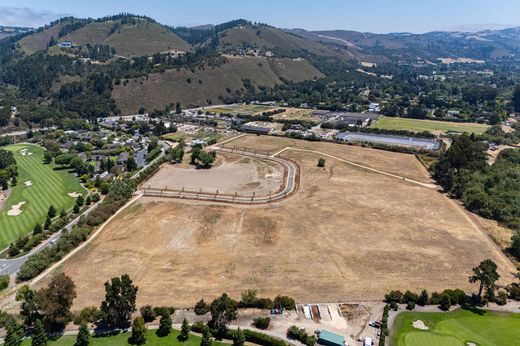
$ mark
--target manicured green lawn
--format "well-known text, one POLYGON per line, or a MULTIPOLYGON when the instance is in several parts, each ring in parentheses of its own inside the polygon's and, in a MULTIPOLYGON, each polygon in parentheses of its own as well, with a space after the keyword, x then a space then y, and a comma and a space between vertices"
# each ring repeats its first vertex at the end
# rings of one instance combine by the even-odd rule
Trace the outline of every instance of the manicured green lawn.
MULTIPOLYGON (((173 346, 177 345, 188 346, 199 346, 200 344, 201 338, 191 334, 189 338, 186 342, 179 342, 177 339, 179 332, 175 330, 169 335, 165 337, 158 337, 155 330, 149 330, 146 345, 153 346, 173 346)), ((112 336, 98 337, 92 337, 90 345, 93 346, 110 346, 131 345, 128 341, 131 334, 129 333, 123 333, 112 336)), ((76 340, 76 336, 64 336, 56 340, 49 342, 47 346, 73 346, 76 340)), ((30 340, 25 340, 22 344, 22 346, 30 346, 30 340)), ((217 342, 213 342, 213 345, 218 346, 222 346, 227 344, 217 342)))
POLYGON ((19 237, 29 233, 37 223, 44 224, 49 206, 54 205, 58 214, 63 209, 69 210, 74 206, 75 198, 69 197, 67 193, 76 192, 86 194, 81 186, 78 178, 71 174, 67 170, 59 169, 54 164, 44 165, 43 160, 44 149, 39 146, 28 144, 17 144, 2 148, 14 152, 18 168, 17 186, 13 187, 10 195, 0 212, 0 249, 4 248, 19 237), (21 207, 22 213, 17 216, 11 216, 6 213, 15 205, 21 202, 26 202, 21 207), (22 149, 27 149, 27 153, 24 157, 21 152, 22 149), (24 184, 28 181, 32 182, 32 187, 24 184))
POLYGON ((417 132, 428 131, 442 131, 440 132, 454 131, 472 133, 477 133, 477 134, 485 132, 489 127, 489 125, 473 123, 460 123, 443 121, 429 120, 413 119, 393 117, 382 117, 370 127, 375 128, 393 130, 405 130, 417 132))
POLYGON ((513 345, 518 343, 520 339, 520 314, 481 311, 477 313, 466 310, 459 309, 448 313, 432 313, 402 312, 396 318, 391 333, 391 345, 398 346, 466 346, 469 341, 479 346, 490 346, 513 345), (429 329, 425 331, 414 328, 412 324, 418 320, 423 321, 429 329))

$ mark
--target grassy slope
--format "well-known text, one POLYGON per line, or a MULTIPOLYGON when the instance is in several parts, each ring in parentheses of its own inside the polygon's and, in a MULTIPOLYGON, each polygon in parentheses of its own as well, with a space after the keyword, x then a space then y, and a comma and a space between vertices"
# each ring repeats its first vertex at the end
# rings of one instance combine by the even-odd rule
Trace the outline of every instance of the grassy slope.
POLYGON ((42 31, 25 37, 20 40, 19 43, 21 50, 28 55, 32 55, 38 51, 46 49, 51 37, 58 38, 58 34, 64 24, 59 23, 42 31))
POLYGON ((75 43, 75 44, 84 45, 88 44, 92 45, 97 44, 101 44, 108 38, 111 29, 115 23, 115 21, 107 21, 109 22, 91 23, 79 29, 68 34, 59 40, 60 42, 67 41, 71 41, 75 43))
POLYGON ((391 345, 398 346, 428 346, 441 345, 466 346, 466 342, 473 342, 480 346, 494 345, 498 346, 512 345, 514 340, 520 340, 520 314, 489 312, 484 312, 480 314, 460 309, 449 313, 430 313, 402 312, 396 318, 392 332, 391 345), (421 320, 429 327, 429 331, 423 331, 413 328, 412 323, 417 320, 421 320))
POLYGON ((441 121, 427 120, 414 119, 391 117, 383 117, 371 126, 371 127, 383 129, 396 130, 406 130, 419 132, 426 131, 437 131, 446 132, 450 130, 452 131, 456 131, 472 133, 483 133, 490 127, 484 124, 468 123, 461 123, 441 121))
POLYGON ((295 50, 306 50, 315 54, 329 56, 341 56, 342 54, 318 42, 313 41, 288 33, 276 28, 261 26, 253 26, 251 27, 239 27, 230 29, 223 32, 220 37, 220 46, 224 49, 241 46, 245 43, 256 48, 272 49, 276 47, 281 48, 287 52, 295 50))
POLYGON ((18 184, 12 190, 11 194, 0 212, 0 249, 5 247, 20 236, 29 233, 37 223, 44 223, 49 206, 54 205, 58 212, 62 209, 69 209, 74 206, 75 199, 68 196, 68 192, 84 192, 77 178, 65 170, 55 170, 56 165, 46 165, 42 163, 44 149, 38 146, 26 144, 16 144, 4 148, 14 152, 18 167, 18 184), (27 201, 22 207, 23 212, 18 216, 8 216, 7 212, 12 206, 22 201, 27 201), (26 147, 33 155, 22 156, 19 151, 26 147), (25 188, 24 181, 32 181, 33 185, 25 188))
MULTIPOLYGON (((180 342, 176 339, 180 332, 174 330, 171 334, 166 337, 158 337, 154 331, 149 331, 146 345, 153 346, 176 346, 180 345, 185 346, 199 346, 200 344, 201 338, 192 334, 186 342, 180 342)), ((93 346, 110 346, 131 345, 128 341, 131 333, 122 333, 114 336, 98 337, 92 337, 90 345, 93 346)), ((73 346, 76 340, 76 336, 64 336, 56 340, 49 342, 47 346, 73 346)), ((22 344, 22 346, 30 346, 30 340, 25 340, 22 344)), ((213 345, 218 346, 225 345, 219 342, 214 342, 213 345)))
POLYGON ((109 34, 116 21, 108 21, 110 22, 91 23, 65 36, 61 41, 69 40, 81 45, 106 44, 116 49, 116 54, 128 57, 135 56, 152 55, 155 53, 171 49, 183 51, 188 51, 192 47, 175 34, 155 23, 141 22, 134 26, 124 26, 119 30, 111 34, 109 34))
POLYGON ((129 57, 134 56, 153 55, 154 53, 168 50, 191 51, 191 46, 175 34, 155 23, 141 23, 136 26, 123 28, 119 31, 109 36, 105 43, 116 48, 117 54, 129 57))
POLYGON ((197 69, 193 74, 190 70, 182 69, 178 71, 174 69, 160 74, 152 74, 146 79, 131 80, 126 86, 122 84, 114 87, 113 96, 123 113, 135 113, 142 105, 148 110, 161 109, 171 102, 180 102, 183 106, 194 105, 207 105, 208 98, 215 104, 223 103, 219 100, 219 95, 227 95, 226 88, 230 88, 232 92, 243 87, 242 79, 250 79, 255 86, 261 86, 272 87, 277 84, 281 84, 279 76, 297 81, 323 76, 322 74, 305 60, 280 59, 276 62, 278 74, 271 67, 268 59, 259 57, 228 57, 229 63, 216 68, 207 67, 203 70, 197 69), (191 83, 186 82, 191 77, 191 83))

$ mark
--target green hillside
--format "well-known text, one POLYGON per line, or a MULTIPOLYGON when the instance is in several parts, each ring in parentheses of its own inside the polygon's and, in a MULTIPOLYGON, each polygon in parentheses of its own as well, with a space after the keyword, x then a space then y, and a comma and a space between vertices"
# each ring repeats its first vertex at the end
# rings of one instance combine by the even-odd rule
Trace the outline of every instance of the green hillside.
POLYGON ((293 81, 300 81, 318 78, 323 76, 317 69, 303 59, 269 59, 261 57, 231 56, 226 56, 228 62, 218 67, 208 67, 192 71, 188 69, 178 70, 174 69, 161 73, 152 74, 145 78, 134 79, 125 84, 116 85, 112 95, 124 114, 136 113, 142 105, 148 110, 161 109, 172 102, 180 102, 183 106, 194 105, 207 105, 209 100, 212 104, 223 103, 219 96, 228 97, 238 90, 243 89, 243 79, 249 79, 255 87, 265 86, 272 87, 282 83, 281 78, 293 81))

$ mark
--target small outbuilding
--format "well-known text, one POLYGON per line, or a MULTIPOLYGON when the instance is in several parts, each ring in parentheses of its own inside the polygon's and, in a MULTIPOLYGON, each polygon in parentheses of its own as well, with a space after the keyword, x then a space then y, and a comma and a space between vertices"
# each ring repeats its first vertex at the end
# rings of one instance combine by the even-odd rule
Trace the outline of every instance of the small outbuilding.
POLYGON ((330 346, 345 346, 345 340, 343 336, 326 330, 321 330, 319 333, 318 339, 318 343, 321 345, 330 346))

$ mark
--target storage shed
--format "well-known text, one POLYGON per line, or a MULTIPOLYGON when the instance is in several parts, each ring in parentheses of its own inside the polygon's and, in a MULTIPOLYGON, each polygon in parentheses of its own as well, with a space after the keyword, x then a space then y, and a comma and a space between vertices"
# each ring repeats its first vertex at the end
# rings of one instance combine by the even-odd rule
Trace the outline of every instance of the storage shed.
POLYGON ((319 333, 318 339, 318 343, 322 345, 329 346, 345 346, 345 340, 343 336, 326 330, 321 330, 319 333))

